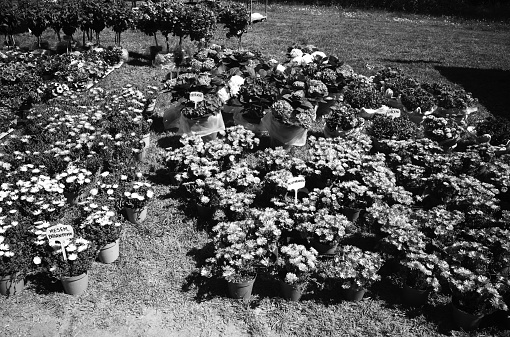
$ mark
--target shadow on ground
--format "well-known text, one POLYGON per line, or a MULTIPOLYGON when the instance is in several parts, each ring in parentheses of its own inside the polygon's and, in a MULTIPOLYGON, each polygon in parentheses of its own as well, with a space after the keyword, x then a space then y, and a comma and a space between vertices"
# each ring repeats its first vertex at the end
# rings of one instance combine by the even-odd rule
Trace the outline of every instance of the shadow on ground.
POLYGON ((450 81, 461 85, 467 91, 472 93, 475 98, 478 98, 479 102, 483 105, 494 115, 510 119, 510 113, 507 108, 508 104, 507 97, 510 92, 510 70, 492 69, 480 69, 472 68, 450 67, 436 66, 435 69, 450 81))

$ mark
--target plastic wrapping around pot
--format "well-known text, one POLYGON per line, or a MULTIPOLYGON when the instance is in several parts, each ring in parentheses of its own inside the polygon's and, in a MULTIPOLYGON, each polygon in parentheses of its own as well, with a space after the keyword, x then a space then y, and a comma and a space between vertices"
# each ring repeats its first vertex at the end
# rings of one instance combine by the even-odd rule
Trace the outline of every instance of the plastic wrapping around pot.
POLYGON ((366 119, 370 119, 374 117, 377 114, 386 116, 394 118, 397 118, 401 116, 401 111, 398 109, 391 108, 383 105, 383 106, 377 109, 361 108, 360 111, 360 116, 366 119))
POLYGON ((330 129, 327 125, 327 123, 324 127, 324 131, 323 132, 325 137, 328 138, 345 137, 359 134, 363 128, 364 124, 364 120, 362 120, 361 124, 357 127, 347 130, 338 129, 334 130, 330 129))
POLYGON ((256 134, 260 134, 263 131, 265 131, 265 129, 261 124, 260 122, 258 123, 251 122, 245 119, 242 114, 241 111, 235 111, 233 114, 233 119, 236 125, 240 125, 244 127, 244 128, 253 132, 256 134))
POLYGON ((287 125, 278 121, 273 117, 272 112, 268 112, 261 120, 261 125, 268 131, 270 136, 272 140, 275 140, 280 143, 284 146, 303 146, 306 144, 307 136, 307 129, 299 126, 287 125))
POLYGON ((180 124, 180 121, 182 105, 178 102, 174 102, 165 110, 163 116, 163 120, 164 128, 166 129, 179 128, 180 124))
POLYGON ((326 116, 330 111, 332 106, 340 99, 341 95, 340 93, 330 93, 330 95, 325 98, 325 102, 323 102, 319 103, 316 112, 316 118, 319 119, 323 116, 326 116))
POLYGON ((179 122, 179 127, 178 134, 194 134, 200 136, 205 136, 221 131, 225 130, 225 126, 222 114, 218 112, 218 114, 197 119, 190 119, 181 114, 179 122))

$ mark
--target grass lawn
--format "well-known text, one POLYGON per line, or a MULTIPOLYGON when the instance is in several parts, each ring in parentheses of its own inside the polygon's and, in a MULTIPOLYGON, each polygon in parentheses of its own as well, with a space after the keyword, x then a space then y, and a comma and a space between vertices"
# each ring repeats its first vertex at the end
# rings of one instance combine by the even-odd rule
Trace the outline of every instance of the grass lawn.
MULTIPOLYGON (((173 132, 158 130, 152 133, 148 160, 141 168, 155 184, 156 197, 150 207, 148 219, 141 225, 126 224, 121 239, 121 258, 111 265, 93 263, 88 291, 78 298, 63 294, 59 283, 49 283, 37 278, 29 278, 24 293, 0 300, 0 336, 305 336, 470 336, 464 332, 453 330, 449 305, 439 304, 418 309, 409 309, 399 304, 398 292, 388 284, 376 284, 363 301, 354 303, 340 301, 323 294, 318 298, 305 294, 300 302, 288 302, 280 298, 278 285, 262 279, 256 280, 253 298, 248 302, 228 299, 226 293, 226 284, 220 281, 201 282, 194 274, 197 264, 207 252, 208 234, 190 214, 187 205, 182 205, 176 197, 176 189, 168 184, 161 170, 166 147, 173 139, 173 132)), ((421 80, 452 82, 462 86, 473 94, 491 113, 508 116, 505 97, 510 91, 510 25, 452 21, 440 18, 361 11, 340 11, 333 8, 294 6, 271 6, 268 11, 268 21, 254 25, 242 39, 243 47, 256 49, 283 61, 285 49, 294 42, 313 44, 328 53, 336 53, 358 72, 369 74, 385 65, 401 67, 421 80)), ((149 65, 143 57, 134 58, 99 84, 106 89, 120 87, 128 83, 139 86, 160 83, 167 71, 149 65)), ((123 45, 134 55, 146 54, 152 39, 137 32, 123 33, 123 45)), ((510 336, 510 332, 499 331, 483 327, 473 336, 510 336)), ((103 45, 113 45, 114 35, 107 31, 102 33, 103 45)), ((219 32, 214 42, 236 46, 238 41, 228 41, 219 32)), ((161 115, 167 103, 164 98, 158 101, 157 112, 161 115)), ((52 42, 57 39, 48 31, 44 37, 52 42)), ((36 40, 28 35, 20 39, 26 43, 36 40)))

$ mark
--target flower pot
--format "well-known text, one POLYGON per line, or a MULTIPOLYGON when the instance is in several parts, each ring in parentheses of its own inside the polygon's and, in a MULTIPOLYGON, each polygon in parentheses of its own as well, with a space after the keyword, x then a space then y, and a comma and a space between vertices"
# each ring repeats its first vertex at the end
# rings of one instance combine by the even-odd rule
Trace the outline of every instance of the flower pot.
POLYGON ((206 137, 204 141, 215 139, 218 131, 225 130, 225 126, 222 114, 218 112, 218 114, 195 119, 186 118, 182 113, 179 120, 179 127, 178 134, 194 134, 202 137, 206 136, 211 135, 211 137, 206 137))
POLYGON ((135 152, 133 153, 136 161, 139 162, 144 162, 147 157, 147 150, 148 149, 144 148, 139 151, 140 152, 135 152))
POLYGON ((345 130, 338 128, 335 130, 331 129, 326 125, 325 124, 323 132, 325 137, 328 138, 345 137, 353 135, 361 131, 361 129, 364 123, 359 126, 348 130, 345 130))
POLYGON ((328 115, 331 110, 331 107, 338 101, 340 94, 341 93, 332 93, 328 96, 324 98, 325 102, 320 102, 318 105, 316 112, 317 119, 319 119, 323 116, 324 116, 328 115))
POLYGON ((117 241, 112 242, 101 247, 99 251, 98 258, 102 263, 109 264, 117 260, 119 256, 119 243, 120 239, 115 240, 117 241))
POLYGON ((205 206, 197 204, 196 206, 197 214, 198 218, 205 219, 203 220, 207 220, 211 219, 214 214, 215 210, 215 208, 213 207, 205 206))
POLYGON ((346 216, 348 220, 352 222, 356 222, 359 217, 361 210, 362 209, 354 208, 344 207, 341 212, 342 214, 346 216))
POLYGON ((458 308, 452 303, 452 312, 454 321, 456 326, 464 330, 472 330, 477 329, 481 321, 484 316, 483 314, 477 315, 470 314, 458 308))
POLYGON ((136 209, 125 207, 124 209, 125 215, 127 220, 134 224, 139 224, 143 222, 146 219, 147 215, 148 208, 149 207, 145 206, 141 209, 135 208, 136 209))
POLYGON ((290 301, 299 301, 302 295, 302 291, 296 286, 287 284, 287 283, 281 280, 280 281, 280 286, 283 298, 290 301))
POLYGON ((80 196, 77 192, 64 192, 63 194, 66 199, 68 204, 75 205, 78 203, 78 198, 79 200, 80 196))
POLYGON ((271 111, 262 118, 261 123, 264 128, 268 130, 271 142, 271 147, 276 147, 281 146, 288 149, 292 146, 302 146, 306 145, 307 135, 308 130, 300 126, 284 124, 273 118, 271 111))
POLYGON ((241 282, 228 282, 228 288, 229 296, 232 298, 237 299, 241 299, 246 300, 250 299, 252 293, 253 287, 254 281, 255 283, 256 276, 252 279, 247 281, 241 282))
POLYGON ((349 301, 354 301, 354 302, 362 300, 367 290, 363 289, 357 290, 353 288, 348 288, 350 289, 343 289, 341 290, 341 294, 343 299, 349 301))
POLYGON ((402 302, 410 306, 421 306, 426 304, 428 299, 428 291, 426 290, 422 290, 413 288, 406 285, 402 288, 402 302))
POLYGON ((156 100, 152 100, 146 107, 144 112, 148 115, 152 115, 155 109, 156 104, 156 100))
POLYGON ((319 254, 320 255, 334 255, 338 246, 338 242, 331 243, 327 244, 323 244, 317 240, 313 239, 311 241, 311 245, 319 254))
POLYGON ((16 274, 0 276, 0 294, 3 295, 10 296, 18 294, 24 289, 24 278, 20 278, 20 273, 14 273, 16 274))
POLYGON ((87 272, 80 275, 71 277, 62 277, 61 280, 65 293, 71 295, 79 295, 83 294, 86 290, 88 286, 88 274, 87 272))
POLYGON ((217 136, 218 132, 214 132, 212 133, 201 137, 205 143, 206 142, 207 142, 211 140, 217 139, 217 136))

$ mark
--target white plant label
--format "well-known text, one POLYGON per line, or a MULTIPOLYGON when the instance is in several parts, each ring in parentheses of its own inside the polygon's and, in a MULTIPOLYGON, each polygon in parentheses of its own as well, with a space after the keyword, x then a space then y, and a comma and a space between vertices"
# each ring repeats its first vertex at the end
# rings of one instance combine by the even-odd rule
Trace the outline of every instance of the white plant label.
POLYGON ((204 100, 204 94, 201 92, 190 92, 190 97, 189 99, 194 102, 196 108, 198 102, 200 102, 204 100))
POLYGON ((295 203, 299 202, 298 201, 297 194, 298 194, 298 190, 305 187, 305 178, 302 176, 297 176, 299 177, 294 177, 288 180, 287 185, 287 189, 290 190, 294 190, 295 196, 295 203))
POLYGON ((48 228, 46 234, 50 245, 54 246, 58 242, 61 247, 63 256, 65 261, 67 261, 67 255, 66 257, 65 247, 74 236, 74 230, 72 226, 68 225, 57 225, 48 228))

